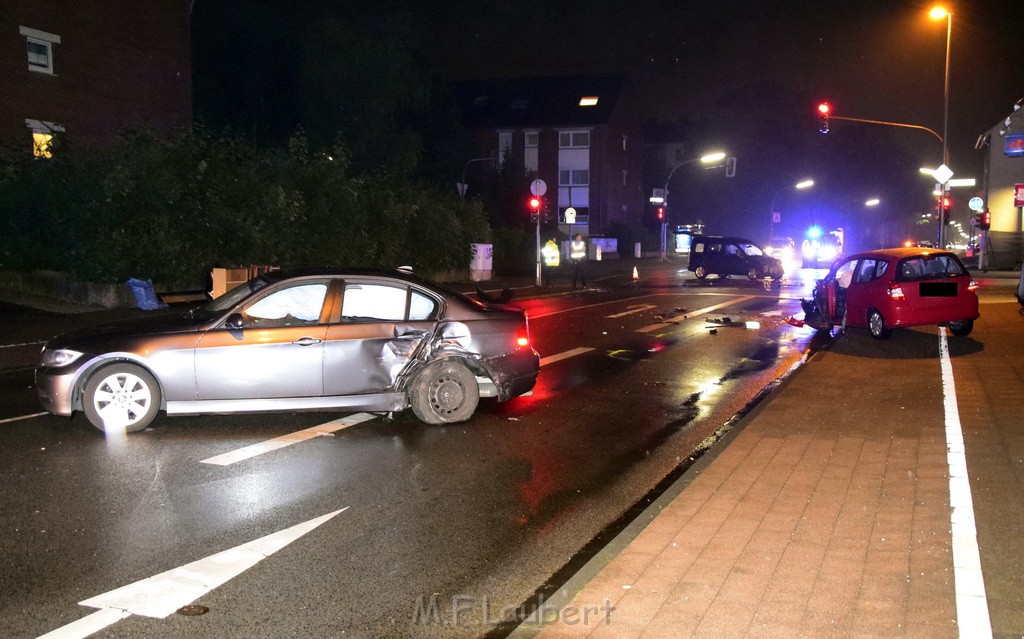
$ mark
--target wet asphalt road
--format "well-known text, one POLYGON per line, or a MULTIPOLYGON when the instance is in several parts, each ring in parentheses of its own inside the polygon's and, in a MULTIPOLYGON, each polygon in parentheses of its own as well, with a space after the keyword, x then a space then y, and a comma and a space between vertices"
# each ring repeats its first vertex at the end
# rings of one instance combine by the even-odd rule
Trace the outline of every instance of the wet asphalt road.
MULTIPOLYGON (((503 610, 527 600, 565 567, 581 560, 579 552, 680 464, 763 388, 805 356, 813 333, 783 324, 780 318, 797 313, 805 282, 769 289, 741 280, 696 284, 665 268, 639 283, 518 301, 529 310, 534 344, 545 360, 535 393, 500 405, 485 401, 470 423, 427 427, 408 414, 382 417, 224 466, 202 461, 335 419, 338 413, 159 418, 152 428, 121 441, 106 440, 83 420, 41 416, 0 423, 0 468, 4 478, 4 534, 0 540, 0 637, 33 637, 60 628, 95 612, 79 602, 341 509, 347 510, 195 600, 205 615, 156 618, 133 615, 98 632, 95 637, 484 636, 496 626, 503 610), (736 326, 747 320, 760 322, 759 329, 736 326), (708 321, 734 319, 729 326, 708 321)), ((38 413, 27 368, 0 373, 0 421, 38 413)), ((57 319, 33 316, 36 325, 57 319)), ((17 338, 32 341, 28 329, 17 338)))

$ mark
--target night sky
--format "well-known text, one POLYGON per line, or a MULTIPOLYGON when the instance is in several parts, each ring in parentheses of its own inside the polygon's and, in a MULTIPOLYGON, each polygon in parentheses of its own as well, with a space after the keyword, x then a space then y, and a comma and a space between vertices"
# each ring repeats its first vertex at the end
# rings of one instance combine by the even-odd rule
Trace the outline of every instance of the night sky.
MULTIPOLYGON (((855 213, 850 203, 871 194, 883 197, 883 214, 912 218, 929 209, 931 182, 916 171, 919 166, 936 166, 941 160, 941 142, 925 132, 834 121, 828 136, 819 135, 815 109, 818 101, 829 100, 835 115, 920 125, 943 132, 943 80, 946 44, 945 21, 931 21, 926 14, 932 3, 913 0, 810 1, 762 2, 719 0, 715 2, 590 0, 555 2, 528 0, 420 2, 351 0, 304 4, 305 12, 340 13, 365 25, 387 29, 397 15, 407 16, 409 43, 442 78, 455 79, 612 72, 629 77, 645 119, 682 123, 695 132, 694 153, 710 146, 724 147, 739 158, 739 178, 726 184, 694 178, 675 213, 686 223, 703 212, 717 232, 745 233, 757 240, 766 240, 769 199, 792 179, 817 170, 815 193, 798 199, 783 193, 784 206, 807 208, 786 218, 802 224, 846 205, 848 222, 855 213)), ((1008 115, 1024 90, 1024 0, 984 0, 953 5, 949 118, 950 165, 959 177, 981 177, 982 154, 973 148, 977 137, 1008 115)), ((955 200, 954 212, 965 224, 970 214, 963 203, 973 192, 955 200)), ((290 11, 288 3, 262 0, 263 11, 290 11)), ((279 55, 264 46, 258 55, 279 55)), ((245 9, 236 18, 245 25, 245 9)), ((209 31, 193 28, 194 37, 209 31)))

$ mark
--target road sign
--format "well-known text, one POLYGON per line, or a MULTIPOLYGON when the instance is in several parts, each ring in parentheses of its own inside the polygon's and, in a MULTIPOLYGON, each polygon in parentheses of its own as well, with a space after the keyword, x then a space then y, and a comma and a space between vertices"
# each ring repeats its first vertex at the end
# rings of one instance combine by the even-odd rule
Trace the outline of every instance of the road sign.
POLYGON ((531 194, 539 197, 545 195, 547 188, 546 182, 541 179, 536 179, 531 183, 530 188, 531 194))
POLYGON ((1018 184, 1015 184, 1014 197, 1014 207, 1024 207, 1024 184, 1018 184))
POLYGON ((776 224, 781 222, 781 213, 778 211, 773 211, 772 214, 772 222, 776 224))
POLYGON ((565 223, 570 224, 575 224, 577 211, 574 208, 570 207, 565 210, 564 215, 565 223))
POLYGON ((977 211, 981 211, 984 207, 984 203, 982 198, 978 197, 974 197, 969 200, 968 205, 970 210, 977 211))
POLYGON ((954 174, 952 170, 944 164, 942 164, 934 171, 933 176, 939 184, 946 184, 954 174))

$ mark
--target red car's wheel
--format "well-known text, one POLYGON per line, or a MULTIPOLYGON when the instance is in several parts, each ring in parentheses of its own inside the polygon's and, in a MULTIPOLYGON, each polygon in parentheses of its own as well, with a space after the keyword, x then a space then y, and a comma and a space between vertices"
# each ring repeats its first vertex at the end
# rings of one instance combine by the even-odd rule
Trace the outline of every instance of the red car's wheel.
POLYGON ((891 334, 891 330, 887 326, 884 318, 879 311, 875 309, 870 309, 868 316, 868 327, 871 334, 875 339, 882 340, 888 339, 891 334))

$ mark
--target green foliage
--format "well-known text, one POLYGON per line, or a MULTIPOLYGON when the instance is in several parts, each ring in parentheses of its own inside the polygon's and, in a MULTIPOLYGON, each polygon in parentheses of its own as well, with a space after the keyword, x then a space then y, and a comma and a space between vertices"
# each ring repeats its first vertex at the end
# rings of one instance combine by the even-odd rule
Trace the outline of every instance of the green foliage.
POLYGON ((0 176, 0 269, 56 269, 88 281, 116 282, 137 276, 174 287, 198 285, 211 267, 262 264, 289 266, 308 264, 395 267, 406 263, 425 274, 467 270, 470 242, 488 242, 491 233, 480 203, 462 204, 457 197, 411 180, 402 170, 355 173, 346 147, 314 153, 301 132, 292 137, 287 148, 261 149, 238 137, 214 136, 200 129, 160 138, 144 130, 126 134, 109 150, 57 148, 51 160, 34 160, 14 151, 3 152, 0 176))

